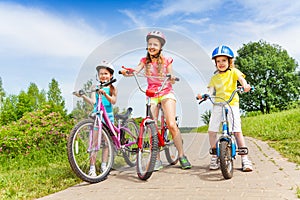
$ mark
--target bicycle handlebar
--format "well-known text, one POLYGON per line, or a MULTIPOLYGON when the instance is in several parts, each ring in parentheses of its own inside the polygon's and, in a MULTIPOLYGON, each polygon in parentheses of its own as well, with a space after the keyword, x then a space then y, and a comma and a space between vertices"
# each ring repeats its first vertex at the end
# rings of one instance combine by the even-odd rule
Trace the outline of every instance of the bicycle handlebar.
MULTIPOLYGON (((244 88, 243 87, 239 87, 233 91, 230 97, 227 101, 225 99, 224 102, 216 102, 212 101, 212 98, 219 98, 221 97, 211 96, 208 94, 203 94, 202 96, 202 100, 198 103, 200 104, 208 99, 213 103, 211 104, 220 105, 229 104, 232 100, 234 96, 238 91, 240 94, 244 92, 244 88)), ((250 91, 254 91, 254 86, 251 86, 251 87, 250 91)), ((200 100, 198 99, 200 98, 196 97, 197 100, 200 100)))
MULTIPOLYGON (((116 79, 113 79, 107 82, 100 82, 99 88, 93 89, 90 91, 87 92, 96 92, 100 89, 109 85, 117 81, 116 79)), ((79 95, 81 96, 87 93, 83 90, 81 88, 78 92, 79 95)), ((75 91, 71 94, 76 95, 77 92, 75 91)))
MULTIPOLYGON (((150 97, 155 95, 156 94, 157 94, 162 91, 162 90, 166 83, 171 77, 171 74, 168 74, 165 76, 161 86, 160 87, 157 91, 155 91, 145 90, 141 88, 141 84, 139 82, 137 78, 137 74, 139 73, 135 72, 137 71, 131 68, 127 68, 123 66, 121 67, 126 70, 126 74, 129 75, 133 75, 138 86, 140 90, 141 91, 146 94, 146 95, 150 97)), ((181 80, 177 77, 175 77, 174 81, 178 81, 181 80)), ((119 74, 123 74, 122 71, 119 71, 119 74)), ((159 77, 155 77, 153 78, 157 78, 159 77)), ((144 76, 147 77, 149 76, 144 76)))

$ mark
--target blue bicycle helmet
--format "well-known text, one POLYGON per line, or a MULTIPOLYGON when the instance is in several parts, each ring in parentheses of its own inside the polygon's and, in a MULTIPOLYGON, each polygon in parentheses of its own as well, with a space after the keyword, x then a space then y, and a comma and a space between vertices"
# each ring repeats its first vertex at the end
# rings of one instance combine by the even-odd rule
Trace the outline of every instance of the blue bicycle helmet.
POLYGON ((234 56, 234 54, 232 50, 228 47, 224 45, 220 45, 222 46, 219 46, 213 50, 212 55, 212 59, 213 59, 218 56, 226 56, 230 58, 233 58, 234 56))

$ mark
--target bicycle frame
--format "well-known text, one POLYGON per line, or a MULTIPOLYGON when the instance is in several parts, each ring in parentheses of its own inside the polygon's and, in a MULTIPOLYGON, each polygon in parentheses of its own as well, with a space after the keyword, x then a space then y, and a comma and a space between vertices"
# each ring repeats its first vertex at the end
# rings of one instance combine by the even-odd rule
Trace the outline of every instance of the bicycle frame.
MULTIPOLYGON (((131 132, 127 127, 121 126, 121 122, 119 119, 117 127, 110 121, 110 120, 107 113, 102 101, 102 94, 100 94, 98 95, 98 99, 97 112, 95 113, 94 130, 97 128, 99 137, 98 138, 98 145, 96 150, 99 150, 100 145, 101 137, 102 126, 107 126, 111 133, 110 137, 111 136, 113 143, 117 150, 118 150, 122 147, 121 140, 121 129, 127 129, 125 130, 131 133, 131 132)), ((130 142, 126 144, 123 145, 126 147, 133 145, 136 142, 130 142)), ((92 135, 90 135, 90 146, 91 148, 92 139, 92 135)), ((95 92, 98 92, 98 89, 96 89, 95 92)))
MULTIPOLYGON (((146 90, 145 92, 145 90, 141 88, 141 85, 137 77, 137 73, 132 69, 123 67, 124 69, 129 70, 129 71, 134 77, 140 91, 146 94, 147 98, 146 111, 146 117, 143 119, 141 124, 140 125, 140 132, 143 132, 143 128, 144 128, 146 123, 155 123, 156 125, 158 140, 158 145, 159 147, 163 147, 165 146, 164 135, 166 129, 164 117, 161 107, 159 108, 161 112, 161 123, 162 123, 160 131, 159 130, 158 126, 153 119, 153 117, 151 111, 151 107, 150 98, 155 96, 157 94, 162 90, 169 79, 170 79, 171 75, 169 74, 165 77, 158 91, 146 90)), ((138 147, 141 148, 142 146, 142 140, 143 139, 139 138, 138 143, 138 147)), ((174 80, 179 81, 178 77, 174 80)))
POLYGON ((231 153, 232 158, 235 158, 236 154, 236 142, 234 134, 231 132, 230 131, 227 115, 228 115, 228 108, 224 105, 222 105, 222 134, 219 138, 217 142, 216 149, 218 158, 219 156, 220 158, 220 145, 221 141, 227 141, 231 147, 231 153))

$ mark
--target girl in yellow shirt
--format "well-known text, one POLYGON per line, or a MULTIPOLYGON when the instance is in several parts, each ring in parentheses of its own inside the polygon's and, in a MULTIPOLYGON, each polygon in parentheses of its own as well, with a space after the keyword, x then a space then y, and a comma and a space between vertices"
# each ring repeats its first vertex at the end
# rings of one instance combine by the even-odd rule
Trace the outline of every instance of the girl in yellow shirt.
MULTIPOLYGON (((212 53, 212 58, 215 62, 217 70, 214 75, 211 79, 208 85, 209 95, 217 96, 216 102, 221 101, 220 99, 228 100, 232 93, 237 87, 237 81, 241 84, 245 92, 248 92, 251 88, 245 79, 245 75, 238 69, 234 68, 233 61, 234 56, 233 51, 228 47, 223 45, 214 49, 212 53)), ((230 103, 231 109, 227 109, 229 110, 228 117, 231 124, 233 125, 232 130, 233 131, 237 141, 238 147, 246 147, 245 140, 241 128, 241 122, 239 108, 239 97, 237 93, 236 93, 233 99, 230 103)), ((210 145, 212 149, 216 149, 217 133, 219 131, 219 127, 222 120, 222 110, 220 106, 214 105, 212 111, 208 129, 210 145)), ((247 155, 242 155, 242 167, 243 171, 251 171, 253 170, 251 161, 248 159, 247 155)), ((216 155, 211 156, 210 169, 218 169, 219 167, 216 155)), ((198 98, 201 99, 202 95, 198 93, 198 98)))

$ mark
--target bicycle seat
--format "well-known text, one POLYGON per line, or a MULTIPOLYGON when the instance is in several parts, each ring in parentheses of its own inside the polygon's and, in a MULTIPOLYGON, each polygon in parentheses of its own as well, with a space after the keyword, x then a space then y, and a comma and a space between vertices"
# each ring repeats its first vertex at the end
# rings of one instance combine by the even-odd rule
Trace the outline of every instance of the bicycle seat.
POLYGON ((146 96, 150 97, 154 97, 156 94, 157 93, 153 90, 147 89, 146 92, 146 96))
POLYGON ((123 121, 126 121, 129 117, 133 110, 130 106, 128 109, 127 107, 127 110, 125 114, 115 114, 115 116, 116 120, 120 120, 119 119, 123 121))

